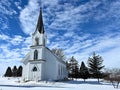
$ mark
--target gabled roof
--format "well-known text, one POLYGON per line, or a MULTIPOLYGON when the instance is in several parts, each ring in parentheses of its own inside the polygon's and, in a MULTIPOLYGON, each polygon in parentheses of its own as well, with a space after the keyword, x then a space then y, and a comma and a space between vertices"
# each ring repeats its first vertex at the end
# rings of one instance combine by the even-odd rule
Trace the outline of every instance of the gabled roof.
POLYGON ((55 58, 58 58, 56 60, 66 65, 65 61, 61 60, 61 58, 60 58, 52 52, 49 48, 45 47, 55 58))
POLYGON ((26 56, 22 59, 22 62, 25 64, 27 64, 30 58, 29 59, 30 55, 30 52, 28 52, 26 56))

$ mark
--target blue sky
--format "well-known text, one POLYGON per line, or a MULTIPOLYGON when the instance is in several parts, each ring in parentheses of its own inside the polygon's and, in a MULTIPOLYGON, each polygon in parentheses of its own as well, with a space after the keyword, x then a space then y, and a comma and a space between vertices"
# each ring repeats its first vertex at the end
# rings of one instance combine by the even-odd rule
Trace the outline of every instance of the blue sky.
MULTIPOLYGON (((50 49, 55 48, 62 48, 64 51, 67 57, 69 58, 73 55, 79 62, 83 61, 87 62, 88 57, 90 57, 94 51, 96 52, 103 57, 104 63, 105 66, 110 68, 113 67, 119 67, 120 59, 120 0, 42 0, 43 14, 44 27, 47 34, 47 45, 50 49)), ((31 44, 31 35, 35 30, 38 17, 39 13, 40 4, 40 0, 0 0, 0 63, 1 61, 0 67, 1 65, 4 69, 4 64, 5 66, 14 65, 20 65, 22 59, 27 53, 30 50, 29 47, 31 44)))

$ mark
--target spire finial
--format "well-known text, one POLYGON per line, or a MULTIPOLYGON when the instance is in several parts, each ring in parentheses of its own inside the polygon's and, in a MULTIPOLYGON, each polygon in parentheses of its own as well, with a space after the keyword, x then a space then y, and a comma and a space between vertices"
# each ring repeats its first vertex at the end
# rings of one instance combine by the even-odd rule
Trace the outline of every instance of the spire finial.
POLYGON ((40 0, 40 9, 42 9, 42 0, 40 0))

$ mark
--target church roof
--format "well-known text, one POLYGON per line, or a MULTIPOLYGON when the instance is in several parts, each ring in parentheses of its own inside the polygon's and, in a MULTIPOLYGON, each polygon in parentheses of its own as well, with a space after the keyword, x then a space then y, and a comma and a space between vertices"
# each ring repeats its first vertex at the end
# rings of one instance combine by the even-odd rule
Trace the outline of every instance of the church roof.
POLYGON ((36 32, 38 29, 39 33, 44 33, 45 32, 44 29, 43 21, 42 14, 42 8, 40 6, 40 12, 37 24, 35 32, 36 32))

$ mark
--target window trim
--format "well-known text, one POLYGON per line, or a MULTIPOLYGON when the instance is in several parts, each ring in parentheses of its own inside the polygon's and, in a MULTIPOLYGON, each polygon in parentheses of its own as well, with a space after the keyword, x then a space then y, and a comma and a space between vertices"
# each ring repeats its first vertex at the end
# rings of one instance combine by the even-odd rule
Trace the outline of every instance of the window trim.
POLYGON ((36 49, 34 52, 34 60, 37 60, 38 58, 38 51, 36 49))

